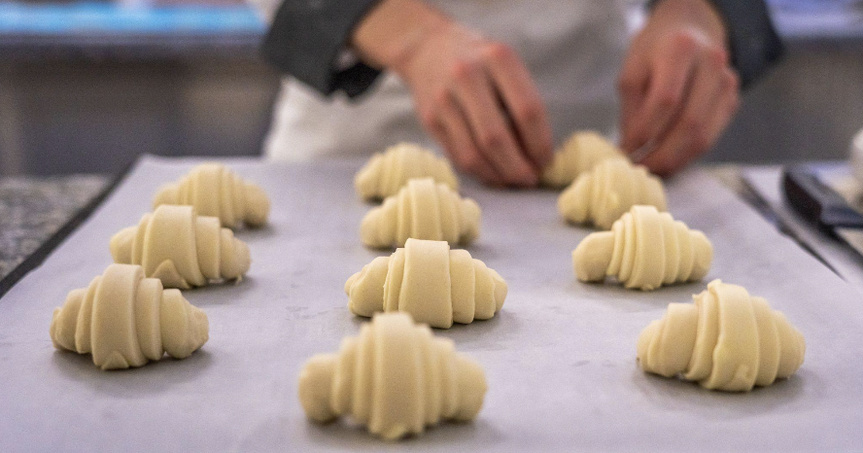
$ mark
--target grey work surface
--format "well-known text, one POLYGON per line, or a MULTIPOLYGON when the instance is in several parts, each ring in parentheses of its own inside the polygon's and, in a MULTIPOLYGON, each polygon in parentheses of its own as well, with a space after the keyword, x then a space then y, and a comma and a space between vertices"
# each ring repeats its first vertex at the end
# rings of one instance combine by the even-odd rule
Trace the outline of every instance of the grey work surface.
POLYGON ((183 292, 188 300, 208 312, 211 338, 204 348, 182 361, 167 358, 130 371, 101 372, 88 357, 54 350, 48 335, 51 314, 72 288, 84 287, 111 262, 106 244, 113 233, 138 221, 158 185, 179 178, 196 161, 147 158, 141 161, 93 217, 0 301, 0 451, 136 451, 377 450, 395 448, 444 451, 613 450, 812 450, 863 450, 863 368, 858 357, 863 344, 863 310, 862 295, 798 247, 703 171, 691 170, 668 184, 670 212, 691 226, 703 230, 715 245, 715 261, 706 281, 644 293, 609 284, 581 284, 574 280, 570 252, 590 230, 566 226, 555 211, 556 193, 545 191, 495 191, 465 181, 462 193, 476 199, 484 211, 481 238, 468 250, 502 275, 510 285, 506 304, 494 319, 435 333, 453 339, 458 350, 475 358, 485 369, 489 389, 477 421, 465 424, 442 423, 419 437, 391 445, 368 435, 363 428, 345 421, 322 426, 307 421, 296 397, 298 371, 311 354, 336 351, 343 336, 355 335, 362 321, 347 311, 343 282, 381 252, 364 249, 358 238, 358 224, 370 206, 358 200, 351 185, 360 160, 288 165, 248 160, 227 161, 239 174, 263 186, 274 202, 269 227, 237 233, 250 246, 253 263, 247 278, 240 283, 183 292), (712 278, 743 285, 785 313, 807 338, 806 360, 799 372, 788 380, 744 394, 713 393, 691 383, 647 375, 635 363, 635 342, 643 326, 662 316, 668 302, 686 302, 712 278))

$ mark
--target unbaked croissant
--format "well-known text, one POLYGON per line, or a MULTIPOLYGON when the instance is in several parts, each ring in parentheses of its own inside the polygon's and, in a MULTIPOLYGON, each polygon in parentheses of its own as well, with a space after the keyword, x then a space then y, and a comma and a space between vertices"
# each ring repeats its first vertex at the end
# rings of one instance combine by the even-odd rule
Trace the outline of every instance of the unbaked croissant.
POLYGON ((443 240, 455 245, 459 243, 468 244, 476 238, 479 232, 480 216, 480 208, 473 199, 461 199, 458 193, 442 183, 437 183, 431 178, 413 178, 397 194, 386 198, 382 205, 371 210, 363 219, 360 230, 362 242, 367 246, 380 248, 394 246, 403 247, 408 238, 435 240, 443 240))
POLYGON ((666 198, 662 182, 659 178, 649 173, 644 166, 631 164, 627 159, 607 159, 579 176, 558 198, 558 210, 565 219, 574 223, 584 223, 589 222, 602 229, 609 229, 613 223, 634 205, 653 205, 660 211, 666 211, 666 198))
POLYGON ((625 158, 624 154, 613 144, 597 132, 591 131, 577 131, 571 135, 561 148, 555 153, 551 164, 545 168, 540 178, 543 185, 555 188, 564 188, 570 184, 581 174, 591 169, 598 163, 610 158, 625 158))
POLYGON ((649 324, 640 334, 637 345, 637 358, 644 371, 668 377, 680 375, 686 380, 697 381, 705 388, 728 391, 750 391, 754 385, 765 386, 772 384, 777 378, 788 378, 804 363, 805 341, 800 332, 792 326, 781 312, 772 309, 765 299, 751 295, 742 287, 713 280, 701 294, 693 296, 694 304, 670 303, 664 317, 649 324))
POLYGON ((439 328, 450 328, 454 322, 466 324, 476 319, 490 319, 502 308, 507 292, 507 285, 498 273, 463 250, 451 250, 445 241, 420 240, 411 238, 407 240, 404 248, 399 248, 390 256, 377 258, 347 280, 345 290, 349 297, 348 307, 356 315, 370 317, 376 312, 404 311, 410 313, 415 320, 439 328))
POLYGON ((234 237, 233 232, 226 228, 221 228, 217 217, 196 216, 193 206, 161 205, 152 213, 145 214, 137 226, 127 227, 113 236, 110 242, 110 248, 114 261, 118 263, 139 264, 143 266, 146 276, 159 278, 165 287, 187 288, 206 285, 211 280, 228 280, 241 278, 250 268, 249 249, 245 243, 234 237))
POLYGON ((270 202, 264 191, 257 185, 245 181, 224 165, 216 163, 205 163, 197 166, 181 179, 175 183, 162 186, 157 193, 153 202, 153 208, 166 204, 192 205, 200 215, 218 217, 222 226, 233 229, 243 222, 252 227, 258 227, 266 223, 270 208, 270 202))
POLYGON ((433 425, 442 420, 468 421, 474 419, 481 408, 487 387, 483 370, 479 364, 455 351, 453 341, 434 337, 428 326, 414 323, 409 315, 402 313, 377 314, 370 322, 363 325, 358 336, 343 339, 339 354, 318 354, 308 360, 299 376, 299 398, 308 417, 319 422, 326 422, 343 415, 351 415, 354 420, 366 426, 370 432, 389 440, 397 439, 406 435, 423 433, 426 425, 433 425))
POLYGON ((87 288, 75 289, 69 293, 63 306, 54 310, 50 331, 52 342, 57 349, 73 351, 82 354, 91 353, 94 363, 104 370, 144 366, 148 360, 159 361, 165 352, 177 359, 186 358, 208 341, 208 319, 203 311, 188 303, 178 289, 164 289, 159 279, 144 277, 143 269, 138 265, 111 264, 102 275, 94 278, 87 288))
POLYGON ((420 177, 431 177, 436 181, 445 184, 454 190, 458 190, 458 182, 456 176, 447 160, 418 145, 410 143, 400 143, 389 148, 382 153, 375 153, 362 169, 355 175, 354 183, 356 191, 362 199, 381 199, 397 194, 401 187, 407 183, 410 179, 420 177))
POLYGON ((701 231, 689 229, 683 222, 674 220, 669 213, 659 213, 655 207, 636 205, 614 223, 611 231, 591 232, 572 252, 574 271, 578 279, 587 282, 603 280, 606 276, 614 276, 628 288, 638 288, 642 290, 653 290, 665 284, 698 280, 704 277, 710 268, 713 252, 711 243, 701 231))

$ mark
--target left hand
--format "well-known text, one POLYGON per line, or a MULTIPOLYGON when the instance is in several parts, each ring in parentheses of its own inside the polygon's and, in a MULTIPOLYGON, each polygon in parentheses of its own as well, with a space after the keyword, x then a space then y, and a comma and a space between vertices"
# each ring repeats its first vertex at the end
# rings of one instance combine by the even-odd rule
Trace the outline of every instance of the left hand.
POLYGON ((726 32, 722 19, 707 0, 663 0, 656 5, 645 27, 633 39, 618 81, 622 105, 621 116, 622 148, 653 172, 663 176, 672 174, 712 147, 719 138, 738 108, 739 100, 739 78, 730 64, 726 32), (637 150, 640 156, 645 150, 649 153, 640 157, 633 155, 637 150))

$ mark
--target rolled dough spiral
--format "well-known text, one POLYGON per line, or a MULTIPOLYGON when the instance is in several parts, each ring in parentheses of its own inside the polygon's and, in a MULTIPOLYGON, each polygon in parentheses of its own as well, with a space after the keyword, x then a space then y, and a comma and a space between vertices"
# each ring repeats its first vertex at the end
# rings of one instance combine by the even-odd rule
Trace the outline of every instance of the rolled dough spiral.
POLYGON ((161 186, 153 201, 153 209, 164 204, 192 205, 200 215, 218 217, 222 226, 233 229, 242 222, 254 228, 266 224, 270 208, 270 202, 263 189, 252 183, 246 182, 224 165, 216 163, 205 163, 197 166, 177 182, 161 186))
POLYGON ((631 164, 627 159, 607 159, 580 176, 558 197, 558 211, 568 221, 579 224, 589 222, 602 229, 609 229, 613 223, 634 205, 653 205, 660 211, 666 211, 666 198, 662 182, 659 178, 649 173, 645 167, 631 164))
POLYGON ((410 313, 415 320, 439 328, 450 328, 454 322, 469 324, 475 319, 490 319, 502 308, 507 292, 507 285, 498 273, 463 250, 451 250, 445 241, 420 240, 411 238, 407 240, 404 248, 399 248, 390 256, 377 258, 347 280, 345 290, 349 297, 348 308, 356 315, 370 317, 376 312, 402 311, 410 313))
POLYGON ((554 188, 563 188, 569 185, 581 174, 589 170, 601 161, 611 158, 625 158, 624 154, 612 143, 595 131, 576 131, 555 154, 551 163, 543 172, 540 179, 543 185, 554 188))
POLYGON ((382 205, 371 210, 363 219, 360 230, 362 242, 368 246, 377 248, 396 246, 403 247, 408 238, 435 240, 444 240, 452 245, 470 243, 478 236, 480 221, 480 208, 473 199, 461 199, 458 193, 442 183, 437 183, 431 178, 413 178, 396 195, 387 197, 382 205))
POLYGON ((436 181, 445 184, 454 190, 458 190, 458 182, 456 176, 447 160, 418 145, 410 143, 400 143, 389 148, 382 153, 375 153, 362 169, 355 175, 354 183, 356 190, 360 197, 367 200, 372 199, 382 199, 396 194, 410 179, 420 177, 431 177, 436 181))
POLYGON ((701 294, 693 296, 694 304, 671 303, 662 319, 651 322, 640 334, 637 345, 637 358, 644 371, 668 377, 680 375, 684 379, 698 382, 703 388, 727 391, 750 391, 754 385, 765 386, 772 384, 777 378, 787 378, 799 369, 804 360, 805 342, 800 332, 792 326, 781 312, 772 309, 765 299, 751 295, 742 287, 713 280, 701 294))
POLYGON ((217 217, 196 216, 193 206, 161 205, 152 213, 145 214, 137 226, 127 227, 113 236, 110 242, 110 249, 115 263, 138 264, 143 266, 146 276, 159 278, 165 287, 187 288, 206 285, 211 280, 228 280, 241 278, 250 268, 249 249, 245 243, 235 238, 231 229, 221 228, 217 217))
POLYGON ((186 358, 208 341, 208 319, 204 312, 188 303, 177 289, 164 289, 159 279, 144 277, 143 269, 138 265, 111 264, 102 275, 94 278, 87 288, 75 289, 69 293, 63 306, 55 309, 50 328, 51 339, 56 349, 73 351, 81 354, 92 353, 93 363, 104 370, 144 366, 148 360, 159 361, 165 352, 177 359, 186 358))
POLYGON ((434 337, 427 325, 415 325, 409 315, 402 313, 377 314, 370 322, 363 325, 358 336, 343 339, 339 354, 318 354, 309 359, 299 376, 299 398, 308 417, 319 422, 326 422, 343 415, 349 415, 358 422, 366 426, 371 433, 392 440, 411 434, 421 434, 427 425, 433 425, 442 420, 468 421, 474 419, 481 408, 487 387, 483 370, 479 364, 455 351, 453 341, 434 337))
POLYGON ((683 222, 674 220, 669 213, 659 213, 655 207, 635 205, 612 225, 612 231, 594 232, 581 241, 572 254, 575 275, 581 282, 601 281, 607 276, 614 276, 628 288, 638 288, 642 290, 653 290, 665 284, 698 280, 704 277, 710 268, 713 252, 711 243, 701 231, 689 229, 683 222))

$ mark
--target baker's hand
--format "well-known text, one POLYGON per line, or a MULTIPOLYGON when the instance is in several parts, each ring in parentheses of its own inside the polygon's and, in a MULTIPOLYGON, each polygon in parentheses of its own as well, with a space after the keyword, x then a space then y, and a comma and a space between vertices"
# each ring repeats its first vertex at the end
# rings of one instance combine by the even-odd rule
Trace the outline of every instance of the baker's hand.
POLYGON ((667 176, 677 171, 713 146, 736 112, 739 102, 739 78, 730 65, 725 27, 720 16, 706 0, 662 0, 655 6, 645 26, 635 37, 631 45, 618 81, 622 104, 621 119, 623 149, 655 173, 667 176))
POLYGON ((422 124, 444 147, 451 158, 461 168, 489 183, 522 186, 537 185, 539 172, 551 159, 552 137, 543 104, 527 70, 514 51, 502 43, 490 41, 451 22, 429 34, 410 57, 395 69, 411 88, 422 124))
POLYGON ((384 0, 361 23, 354 35, 353 44, 364 59, 393 70, 403 79, 412 91, 417 112, 422 124, 441 144, 458 167, 491 185, 532 186, 537 184, 540 171, 551 159, 553 140, 544 105, 527 69, 513 50, 504 44, 489 40, 451 20, 417 0, 384 0))

